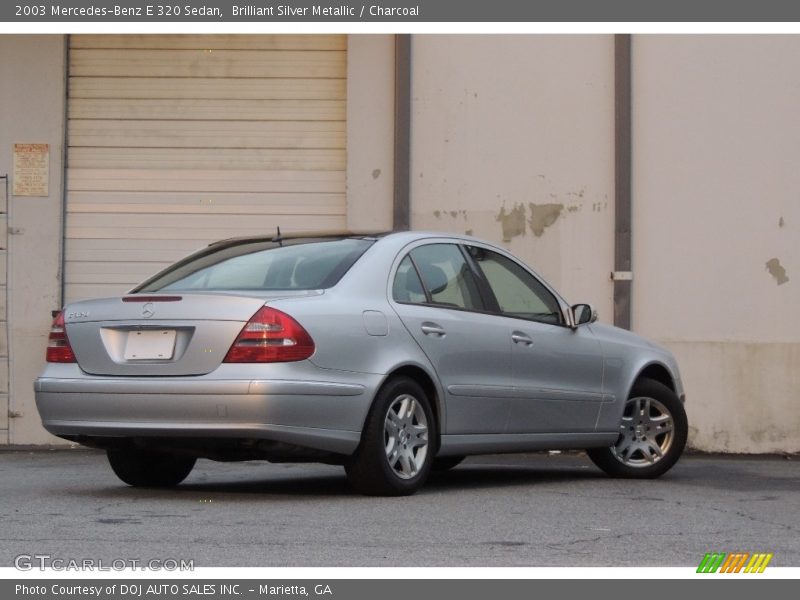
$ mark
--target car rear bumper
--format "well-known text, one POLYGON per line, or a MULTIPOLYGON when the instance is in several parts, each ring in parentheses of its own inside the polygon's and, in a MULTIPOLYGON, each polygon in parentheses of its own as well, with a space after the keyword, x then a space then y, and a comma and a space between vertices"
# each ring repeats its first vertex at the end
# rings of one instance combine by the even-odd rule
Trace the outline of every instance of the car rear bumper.
POLYGON ((362 376, 360 383, 348 382, 277 379, 159 378, 131 378, 86 376, 70 377, 39 377, 35 383, 36 403, 45 428, 54 435, 72 437, 145 437, 261 439, 343 454, 351 454, 358 445, 362 426, 377 384, 376 376, 362 376))

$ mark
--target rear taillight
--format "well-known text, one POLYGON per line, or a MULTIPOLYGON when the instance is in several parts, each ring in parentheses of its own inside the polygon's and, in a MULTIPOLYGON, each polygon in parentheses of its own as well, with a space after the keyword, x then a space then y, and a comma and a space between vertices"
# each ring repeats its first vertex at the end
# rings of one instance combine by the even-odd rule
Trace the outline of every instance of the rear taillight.
POLYGON ((63 310, 55 318, 52 324, 48 340, 48 344, 46 354, 46 361, 57 363, 72 363, 77 362, 66 333, 63 310))
POLYGON ((300 361, 309 358, 314 352, 315 348, 313 340, 303 327, 290 316, 276 309, 264 306, 258 311, 244 327, 226 355, 224 362, 231 363, 280 362, 300 361))

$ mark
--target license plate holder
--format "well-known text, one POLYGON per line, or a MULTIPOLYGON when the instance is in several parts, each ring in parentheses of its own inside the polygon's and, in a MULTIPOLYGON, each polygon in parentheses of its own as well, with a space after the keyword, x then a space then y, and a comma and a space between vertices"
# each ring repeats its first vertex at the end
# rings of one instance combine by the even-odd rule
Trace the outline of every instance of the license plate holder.
POLYGON ((132 331, 128 333, 125 346, 124 359, 129 361, 146 360, 168 360, 173 359, 176 339, 176 331, 168 329, 146 329, 132 331))

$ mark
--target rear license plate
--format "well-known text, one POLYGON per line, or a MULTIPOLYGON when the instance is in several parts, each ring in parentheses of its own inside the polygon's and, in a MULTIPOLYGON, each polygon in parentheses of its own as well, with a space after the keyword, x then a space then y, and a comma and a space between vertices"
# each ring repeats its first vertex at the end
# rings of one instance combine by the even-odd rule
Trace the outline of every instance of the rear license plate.
POLYGON ((130 331, 127 337, 124 355, 125 360, 168 360, 172 358, 174 354, 176 335, 176 330, 142 330, 138 331, 130 331))

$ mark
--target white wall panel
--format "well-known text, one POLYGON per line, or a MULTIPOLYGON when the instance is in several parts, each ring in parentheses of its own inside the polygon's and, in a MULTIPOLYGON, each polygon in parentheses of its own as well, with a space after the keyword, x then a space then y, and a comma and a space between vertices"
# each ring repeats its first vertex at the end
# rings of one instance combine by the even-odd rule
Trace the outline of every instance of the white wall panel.
POLYGON ((320 35, 211 36, 207 35, 124 36, 80 35, 70 37, 65 288, 67 301, 89 296, 121 293, 174 260, 214 240, 227 237, 272 233, 280 225, 282 232, 344 229, 346 225, 345 183, 346 159, 346 36, 320 35))
POLYGON ((634 329, 670 347, 679 359, 686 389, 691 445, 703 451, 748 452, 800 452, 800 390, 798 370, 800 355, 800 323, 794 316, 800 301, 800 247, 798 243, 800 164, 800 36, 725 35, 635 36, 633 40, 633 323, 634 329))

